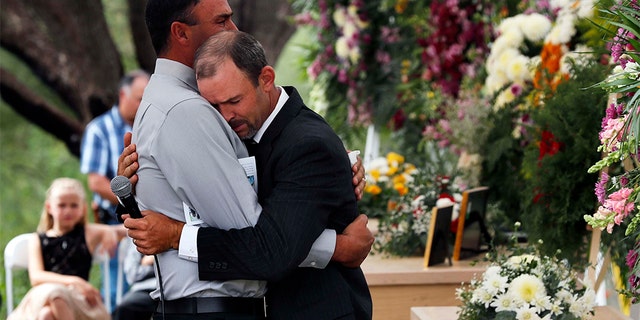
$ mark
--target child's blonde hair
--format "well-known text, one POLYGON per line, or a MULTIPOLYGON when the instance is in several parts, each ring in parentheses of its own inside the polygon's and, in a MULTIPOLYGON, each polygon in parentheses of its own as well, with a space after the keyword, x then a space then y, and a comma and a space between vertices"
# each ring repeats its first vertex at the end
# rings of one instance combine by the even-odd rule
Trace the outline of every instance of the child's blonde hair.
MULTIPOLYGON (((54 180, 46 192, 46 196, 37 230, 39 232, 45 232, 53 227, 53 217, 48 212, 46 203, 50 201, 54 190, 63 190, 69 193, 78 195, 81 199, 81 204, 86 207, 86 195, 85 190, 81 182, 75 179, 63 177, 64 178, 58 178, 54 180)), ((86 213, 86 209, 83 209, 85 212, 84 218, 79 223, 83 225, 86 224, 87 217, 86 213)))

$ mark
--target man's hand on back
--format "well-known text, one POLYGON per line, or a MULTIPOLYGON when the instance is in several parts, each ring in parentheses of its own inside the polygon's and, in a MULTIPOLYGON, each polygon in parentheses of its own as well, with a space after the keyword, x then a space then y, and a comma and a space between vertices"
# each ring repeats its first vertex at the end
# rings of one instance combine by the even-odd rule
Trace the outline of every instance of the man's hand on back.
POLYGON ((342 234, 338 234, 336 240, 336 248, 332 260, 338 262, 347 267, 354 268, 361 265, 368 255, 374 242, 374 238, 371 232, 367 227, 368 217, 361 213, 352 223, 345 228, 342 234))
POLYGON ((358 156, 357 161, 352 167, 353 175, 352 182, 354 186, 354 191, 356 195, 356 198, 358 201, 362 199, 364 191, 366 184, 366 180, 364 179, 365 175, 365 171, 364 167, 362 163, 362 159, 358 156))

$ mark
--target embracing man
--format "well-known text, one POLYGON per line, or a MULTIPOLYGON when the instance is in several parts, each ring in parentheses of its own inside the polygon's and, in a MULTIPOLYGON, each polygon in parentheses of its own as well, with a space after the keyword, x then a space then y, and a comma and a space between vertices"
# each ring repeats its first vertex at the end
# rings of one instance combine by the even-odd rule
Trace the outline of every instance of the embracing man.
MULTIPOLYGON (((137 197, 141 208, 161 212, 168 216, 146 212, 144 219, 126 219, 129 234, 144 254, 190 246, 189 233, 197 244, 197 251, 184 253, 182 259, 174 249, 158 254, 160 288, 152 293, 155 298, 163 298, 155 317, 165 315, 167 319, 209 319, 213 314, 231 319, 259 319, 268 279, 267 314, 274 319, 371 319, 371 300, 366 282, 359 267, 349 268, 338 262, 357 266, 365 258, 372 241, 370 234, 359 237, 366 239, 358 252, 366 254, 345 254, 340 239, 347 239, 347 247, 357 242, 344 228, 352 222, 360 234, 363 225, 366 230, 366 217, 357 218, 356 197, 351 189, 352 172, 343 145, 320 116, 310 117, 295 90, 288 92, 275 86, 273 68, 265 64, 264 53, 256 41, 249 57, 240 60, 258 64, 250 67, 259 69, 258 81, 246 75, 248 83, 257 83, 252 89, 247 83, 224 77, 223 82, 234 80, 242 89, 238 94, 215 105, 235 105, 242 97, 245 104, 256 108, 256 118, 250 118, 252 127, 269 132, 257 133, 274 145, 259 143, 256 156, 261 205, 247 180, 238 158, 247 158, 245 146, 235 133, 242 134, 249 123, 233 115, 228 119, 234 129, 197 93, 192 66, 193 53, 206 39, 207 34, 236 29, 226 0, 148 1, 146 19, 159 59, 137 114, 133 131, 139 154, 137 197), (300 268, 312 247, 319 242, 325 242, 324 261, 313 259, 308 263, 322 268, 300 268), (282 140, 293 145, 273 147, 286 123, 298 140, 282 140), (289 124, 289 108, 275 109, 276 105, 294 104, 305 116, 289 124), (315 241, 329 229, 343 233, 329 235, 329 246, 326 241, 315 241), (307 126, 314 119, 315 124, 306 129, 292 125, 300 121, 307 126), (153 236, 161 234, 164 245, 153 247, 159 243, 153 236)), ((237 73, 220 72, 223 77, 238 75, 237 73)))

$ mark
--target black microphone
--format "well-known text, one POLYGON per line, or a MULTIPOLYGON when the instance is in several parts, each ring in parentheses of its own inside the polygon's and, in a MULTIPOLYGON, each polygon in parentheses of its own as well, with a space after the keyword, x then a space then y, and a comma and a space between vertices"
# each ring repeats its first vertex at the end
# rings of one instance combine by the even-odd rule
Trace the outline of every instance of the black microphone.
POLYGON ((112 192, 117 196, 121 205, 125 207, 125 208, 132 218, 142 218, 142 215, 139 209, 137 202, 134 197, 132 193, 132 185, 128 178, 118 175, 112 179, 110 184, 112 192))

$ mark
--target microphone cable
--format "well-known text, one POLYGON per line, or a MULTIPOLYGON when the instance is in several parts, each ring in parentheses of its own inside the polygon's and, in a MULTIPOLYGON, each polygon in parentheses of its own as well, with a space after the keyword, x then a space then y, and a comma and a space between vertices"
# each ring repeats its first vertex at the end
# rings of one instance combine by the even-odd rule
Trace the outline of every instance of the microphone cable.
POLYGON ((156 270, 158 275, 158 280, 160 292, 160 299, 161 309, 162 319, 165 320, 165 307, 164 300, 165 302, 162 277, 160 271, 158 256, 154 253, 154 258, 156 266, 156 270))

